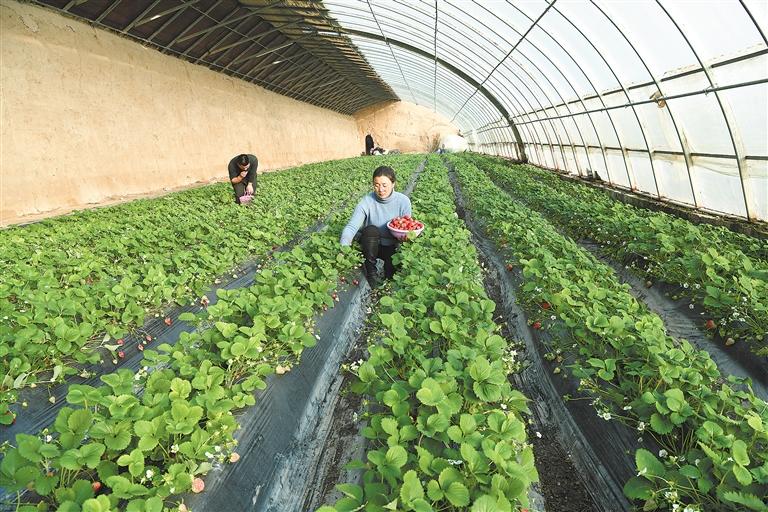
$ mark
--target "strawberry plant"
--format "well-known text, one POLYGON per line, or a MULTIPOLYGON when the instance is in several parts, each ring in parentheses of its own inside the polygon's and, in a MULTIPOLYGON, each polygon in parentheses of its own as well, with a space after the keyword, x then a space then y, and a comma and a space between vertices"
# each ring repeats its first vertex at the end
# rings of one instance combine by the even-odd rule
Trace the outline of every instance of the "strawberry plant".
POLYGON ((561 179, 552 173, 525 166, 508 166, 486 157, 467 157, 482 167, 494 181, 513 196, 546 216, 573 236, 591 239, 601 244, 603 252, 641 272, 644 278, 659 279, 678 286, 677 293, 702 306, 718 323, 717 332, 723 337, 740 337, 750 341, 757 355, 768 355, 768 243, 718 227, 702 224, 698 225, 662 212, 654 212, 619 202, 603 191, 561 179))
POLYGON ((354 391, 364 394, 371 405, 367 414, 369 425, 362 433, 372 441, 361 469, 365 469, 363 485, 342 484, 337 487, 346 496, 325 510, 415 510, 515 510, 528 504, 527 489, 538 479, 521 414, 527 411, 525 396, 511 388, 506 376, 517 367, 513 355, 492 319, 495 304, 485 296, 480 269, 466 229, 455 213, 452 191, 444 167, 436 160, 429 161, 412 196, 414 209, 431 229, 428 236, 403 244, 397 256, 402 269, 395 275, 392 294, 380 300, 367 360, 355 368, 354 391))
POLYGON ((534 315, 540 314, 542 302, 549 303, 550 320, 542 321, 561 342, 561 351, 573 359, 572 373, 580 379, 580 388, 593 395, 600 417, 620 420, 637 429, 641 435, 650 435, 663 449, 658 458, 643 449, 636 453, 638 476, 626 483, 625 492, 628 497, 644 501, 644 510, 654 510, 666 505, 693 510, 768 510, 768 457, 767 442, 768 405, 753 394, 748 383, 732 376, 725 381, 707 352, 695 350, 687 341, 673 339, 665 333, 662 320, 639 303, 618 280, 613 272, 569 239, 564 238, 543 217, 509 198, 477 166, 452 158, 468 205, 480 218, 488 235, 500 246, 508 243, 526 281, 518 291, 534 315))
MULTIPOLYGON (((228 184, 220 184, 102 209, 85 211, 31 225, 0 231, 0 263, 4 269, 0 281, 0 424, 10 424, 9 405, 17 399, 18 391, 30 385, 52 383, 77 373, 76 367, 99 361, 107 347, 116 352, 113 340, 139 328, 147 317, 171 302, 186 304, 200 296, 215 278, 243 261, 265 257, 270 249, 293 238, 327 213, 333 206, 360 193, 370 182, 370 163, 363 158, 308 166, 263 176, 258 195, 246 209, 232 203, 228 184)), ((416 166, 415 157, 402 156, 390 161, 416 166)))
MULTIPOLYGON (((21 505, 23 501, 56 506, 60 510, 160 510, 179 493, 205 491, 202 477, 216 464, 238 461, 233 434, 238 427, 234 412, 255 403, 253 391, 264 387, 266 376, 297 364, 302 351, 316 342, 312 318, 324 307, 334 306, 330 295, 340 275, 360 264, 361 255, 350 249, 338 251, 338 235, 352 207, 333 215, 330 228, 313 234, 295 249, 282 253, 259 273, 253 286, 245 289, 219 291, 220 301, 198 315, 186 314, 180 319, 196 323, 200 330, 183 334, 175 346, 166 343, 144 351, 144 366, 138 373, 125 369, 101 376, 102 387, 71 384, 66 398, 69 405, 60 410, 52 427, 34 435, 18 433, 15 446, 4 445, 0 473, 0 484, 5 490, 18 492, 18 510, 38 510, 38 505, 21 505)), ((397 171, 406 180, 412 169, 404 168, 397 171)))

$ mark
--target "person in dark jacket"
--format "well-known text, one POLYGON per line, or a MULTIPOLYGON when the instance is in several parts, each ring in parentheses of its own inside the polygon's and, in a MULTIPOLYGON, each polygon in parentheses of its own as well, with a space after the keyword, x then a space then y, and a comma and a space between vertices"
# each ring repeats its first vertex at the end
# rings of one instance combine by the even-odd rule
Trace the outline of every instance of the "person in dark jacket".
POLYGON ((374 147, 374 141, 372 135, 368 134, 367 134, 365 138, 365 155, 370 155, 374 147))
POLYGON ((251 154, 241 154, 229 160, 228 169, 229 177, 233 188, 235 197, 235 202, 240 204, 240 198, 245 195, 254 195, 256 187, 256 179, 258 164, 258 160, 256 156, 251 154))
POLYGON ((409 197, 394 190, 396 179, 394 171, 390 166, 380 166, 373 172, 373 192, 365 195, 358 203, 348 223, 341 234, 340 241, 341 246, 350 246, 354 239, 359 239, 361 250, 365 258, 364 267, 366 278, 372 287, 377 287, 376 272, 376 259, 382 259, 384 263, 385 278, 390 279, 396 270, 391 259, 398 246, 398 242, 392 235, 387 227, 387 223, 394 218, 411 214, 411 203, 409 197))

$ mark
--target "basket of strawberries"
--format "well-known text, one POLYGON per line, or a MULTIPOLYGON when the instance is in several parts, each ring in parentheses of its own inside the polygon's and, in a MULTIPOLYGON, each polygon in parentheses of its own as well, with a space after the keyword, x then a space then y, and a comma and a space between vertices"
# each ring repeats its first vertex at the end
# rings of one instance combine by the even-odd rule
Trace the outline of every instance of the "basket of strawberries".
POLYGON ((412 218, 408 215, 397 217, 391 220, 387 225, 390 232, 396 239, 402 241, 415 238, 423 231, 424 227, 423 223, 412 218))

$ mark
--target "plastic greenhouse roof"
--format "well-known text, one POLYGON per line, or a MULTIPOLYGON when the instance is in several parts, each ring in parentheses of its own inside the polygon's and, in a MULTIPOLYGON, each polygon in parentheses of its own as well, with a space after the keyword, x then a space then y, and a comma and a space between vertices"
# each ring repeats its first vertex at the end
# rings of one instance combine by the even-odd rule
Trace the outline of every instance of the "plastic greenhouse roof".
POLYGON ((706 210, 768 221, 768 2, 723 0, 597 2, 592 0, 528 1, 474 0, 325 0, 323 4, 349 35, 371 65, 401 98, 430 108, 452 120, 468 138, 472 149, 516 158, 579 175, 595 172, 609 183, 706 210))
POLYGON ((475 151, 501 155, 582 176, 594 173, 611 185, 704 210, 756 221, 768 220, 768 1, 756 0, 314 0, 32 0, 172 55, 303 101, 349 115, 381 102, 400 98, 434 110, 456 123, 475 151))

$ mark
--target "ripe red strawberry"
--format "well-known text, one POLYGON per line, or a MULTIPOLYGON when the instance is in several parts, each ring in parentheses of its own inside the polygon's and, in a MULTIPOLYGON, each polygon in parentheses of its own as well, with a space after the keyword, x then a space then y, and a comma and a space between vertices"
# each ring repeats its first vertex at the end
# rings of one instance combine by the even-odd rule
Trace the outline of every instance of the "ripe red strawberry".
POLYGON ((173 322, 173 320, 169 317, 165 317, 164 322, 167 326, 171 326, 173 322))
POLYGON ((124 345, 124 340, 122 339, 118 339, 116 343, 117 343, 118 346, 120 346, 124 345))
POLYGON ((125 357, 125 355, 124 351, 120 350, 117 354, 120 359, 121 357, 121 359, 125 357))
POLYGON ((542 309, 547 310, 548 310, 551 308, 551 304, 546 301, 545 301, 541 303, 541 305, 542 309))
POLYGON ((710 320, 707 320, 705 324, 705 328, 708 330, 713 330, 716 328, 716 324, 713 320, 709 319, 710 320))
POLYGON ((513 265, 509 263, 505 265, 507 266, 506 267, 507 271, 512 271, 513 269, 513 265))
POLYGON ((152 336, 148 334, 145 336, 145 340, 148 342, 151 342, 153 338, 152 337, 152 336))
POLYGON ((142 344, 138 344, 137 347, 139 351, 143 351, 144 349, 144 345, 142 344))
POLYGON ((101 482, 97 481, 93 481, 95 482, 92 482, 92 488, 94 492, 98 492, 101 488, 102 486, 101 482))
POLYGON ((353 279, 352 283, 354 286, 358 286, 359 284, 359 280, 357 279, 353 279))
POLYGON ((534 329, 541 329, 542 324, 541 323, 540 321, 537 321, 533 323, 532 326, 534 329))

